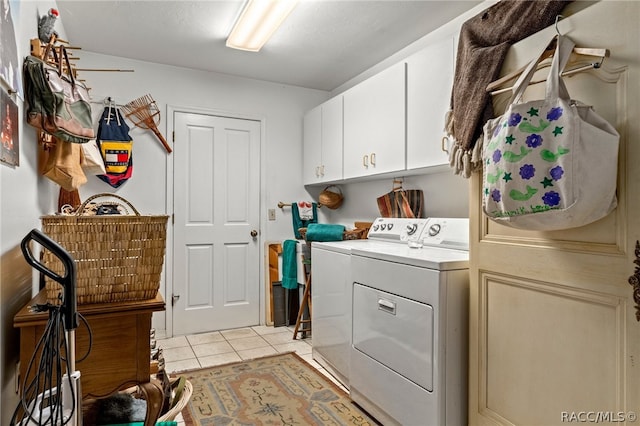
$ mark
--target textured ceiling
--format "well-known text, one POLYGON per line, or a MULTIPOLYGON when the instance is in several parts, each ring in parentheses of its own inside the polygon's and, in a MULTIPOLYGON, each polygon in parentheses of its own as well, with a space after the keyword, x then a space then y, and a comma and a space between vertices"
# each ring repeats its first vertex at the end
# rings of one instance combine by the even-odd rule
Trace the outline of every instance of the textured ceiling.
POLYGON ((302 0, 281 27, 261 51, 256 53, 235 50, 225 47, 226 37, 244 2, 239 0, 213 1, 164 1, 120 1, 58 0, 57 4, 64 29, 70 41, 88 51, 152 62, 223 73, 322 90, 332 90, 389 56, 481 2, 456 0, 451 1, 411 0, 385 1, 302 0))

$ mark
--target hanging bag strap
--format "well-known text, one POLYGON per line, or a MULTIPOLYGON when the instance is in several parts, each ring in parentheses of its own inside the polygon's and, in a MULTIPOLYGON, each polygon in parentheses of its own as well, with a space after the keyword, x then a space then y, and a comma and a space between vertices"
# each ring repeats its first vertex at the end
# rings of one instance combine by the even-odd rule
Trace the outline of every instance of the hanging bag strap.
POLYGON ((558 38, 558 45, 552 61, 551 69, 547 78, 546 95, 546 100, 560 98, 569 101, 570 97, 565 84, 561 76, 569 60, 570 56, 575 44, 570 38, 560 35, 558 38))
POLYGON ((103 120, 109 125, 112 118, 112 114, 116 118, 117 126, 121 126, 121 120, 122 118, 119 110, 116 105, 114 101, 110 99, 106 108, 106 113, 105 111, 106 116, 103 120))
POLYGON ((568 100, 570 99, 568 92, 560 76, 560 74, 564 69, 570 57, 571 52, 575 44, 570 38, 560 35, 556 35, 545 46, 539 54, 530 62, 512 87, 512 96, 508 104, 519 103, 532 78, 537 70, 537 66, 548 46, 557 38, 556 52, 554 54, 552 61, 551 69, 547 78, 547 83, 545 99, 555 99, 559 97, 568 100))
POLYGON ((58 70, 58 72, 61 77, 65 74, 69 76, 72 86, 75 86, 75 80, 66 49, 63 45, 59 46, 58 70), (64 65, 66 65, 66 73, 64 73, 63 61, 64 59, 64 65))

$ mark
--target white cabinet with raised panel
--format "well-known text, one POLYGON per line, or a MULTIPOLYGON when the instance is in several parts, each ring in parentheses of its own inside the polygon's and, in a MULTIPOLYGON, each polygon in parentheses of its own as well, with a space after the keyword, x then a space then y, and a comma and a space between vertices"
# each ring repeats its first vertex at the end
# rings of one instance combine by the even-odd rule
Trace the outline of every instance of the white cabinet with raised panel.
POLYGON ((321 155, 321 124, 322 114, 321 105, 309 111, 304 115, 303 128, 303 184, 312 184, 320 181, 320 172, 322 160, 321 155))
POLYGON ((451 89, 453 84, 454 66, 454 37, 450 37, 430 45, 411 56, 407 60, 407 170, 444 165, 449 163, 448 153, 442 149, 442 139, 445 135, 444 126, 446 113, 449 108, 451 89))
POLYGON ((336 96, 306 113, 304 119, 303 183, 306 185, 310 184, 334 181, 342 179, 343 139, 343 113, 342 96, 336 96))
POLYGON ((405 116, 406 82, 406 65, 402 61, 344 92, 344 179, 354 178, 405 170, 406 138, 405 116))
POLYGON ((341 95, 333 98, 322 104, 322 119, 321 123, 322 143, 322 180, 326 182, 338 180, 343 178, 343 96, 341 95))

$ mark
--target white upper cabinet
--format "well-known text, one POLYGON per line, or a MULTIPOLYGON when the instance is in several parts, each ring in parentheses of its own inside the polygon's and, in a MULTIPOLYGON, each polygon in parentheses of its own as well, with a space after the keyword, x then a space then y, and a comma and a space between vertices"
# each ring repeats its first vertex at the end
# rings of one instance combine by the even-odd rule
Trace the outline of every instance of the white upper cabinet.
POLYGON ((447 37, 424 48, 407 59, 394 65, 371 77, 310 111, 305 115, 304 128, 304 184, 324 183, 391 173, 422 173, 429 169, 438 170, 438 166, 448 165, 449 157, 443 146, 445 115, 449 108, 455 61, 455 37, 447 37))
POLYGON ((322 150, 321 154, 322 162, 322 181, 326 182, 339 180, 343 178, 343 96, 341 95, 333 98, 322 104, 322 150))
POLYGON ((334 181, 342 179, 343 134, 343 113, 342 96, 337 96, 316 107, 305 114, 304 121, 303 182, 306 185, 334 181))
POLYGON ((406 82, 406 64, 401 62, 379 73, 350 89, 344 93, 344 179, 360 177, 390 172, 405 170, 406 138, 405 116, 406 82))
POLYGON ((445 116, 450 104, 450 96, 453 83, 454 67, 454 38, 450 37, 430 45, 407 59, 407 170, 449 164, 448 154, 442 148, 442 139, 445 135, 445 116))
POLYGON ((303 127, 303 182, 305 185, 320 182, 320 172, 322 160, 321 157, 321 122, 322 116, 321 105, 305 113, 303 127))

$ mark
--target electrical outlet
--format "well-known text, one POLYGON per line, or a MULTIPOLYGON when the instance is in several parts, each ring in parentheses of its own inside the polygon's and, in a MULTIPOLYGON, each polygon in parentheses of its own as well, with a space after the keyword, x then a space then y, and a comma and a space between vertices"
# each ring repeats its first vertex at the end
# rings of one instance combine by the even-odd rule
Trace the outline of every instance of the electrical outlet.
POLYGON ((268 212, 268 220, 272 221, 276 220, 276 213, 275 209, 269 209, 268 212))

